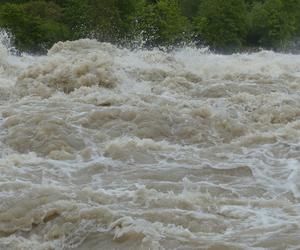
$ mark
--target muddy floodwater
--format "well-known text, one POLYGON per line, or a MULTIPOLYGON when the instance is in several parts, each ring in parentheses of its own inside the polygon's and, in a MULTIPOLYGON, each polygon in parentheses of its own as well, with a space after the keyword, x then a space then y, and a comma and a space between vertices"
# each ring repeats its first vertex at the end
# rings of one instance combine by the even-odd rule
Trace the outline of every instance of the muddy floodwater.
POLYGON ((263 250, 300 249, 300 56, 264 51, 248 54, 220 55, 211 53, 206 49, 181 48, 170 52, 141 50, 131 51, 88 39, 55 44, 46 56, 13 55, 5 41, 0 47, 0 250, 7 250, 164 250, 263 250))

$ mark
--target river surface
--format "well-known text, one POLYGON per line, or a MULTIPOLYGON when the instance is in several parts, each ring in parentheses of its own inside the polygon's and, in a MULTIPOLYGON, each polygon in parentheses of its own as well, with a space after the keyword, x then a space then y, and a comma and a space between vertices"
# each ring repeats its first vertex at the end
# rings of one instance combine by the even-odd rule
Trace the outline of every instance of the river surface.
POLYGON ((64 249, 89 250, 159 250, 166 249, 179 250, 300 249, 300 56, 266 51, 249 54, 219 55, 211 53, 206 49, 183 48, 170 52, 120 49, 112 45, 91 40, 82 40, 55 44, 46 56, 14 55, 10 53, 4 33, 2 33, 0 51, 0 250, 60 250, 64 249))

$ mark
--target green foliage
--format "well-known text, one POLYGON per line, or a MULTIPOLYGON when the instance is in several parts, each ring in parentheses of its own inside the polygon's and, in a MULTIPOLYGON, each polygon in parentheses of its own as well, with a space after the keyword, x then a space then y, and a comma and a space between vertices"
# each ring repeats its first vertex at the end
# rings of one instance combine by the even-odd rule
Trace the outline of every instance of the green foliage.
POLYGON ((223 51, 228 49, 233 50, 247 47, 286 48, 300 40, 300 0, 2 0, 0 4, 0 27, 10 30, 15 38, 15 44, 20 50, 44 52, 54 43, 60 40, 69 40, 89 37, 96 38, 101 41, 117 43, 122 45, 129 44, 138 37, 144 39, 144 46, 150 47, 178 45, 182 42, 188 42, 193 39, 198 44, 208 45, 215 49, 223 51))
POLYGON ((294 37, 295 37, 299 38, 300 34, 300 0, 285 0, 284 2, 283 0, 283 5, 285 12, 286 13, 287 13, 289 18, 294 20, 294 31, 292 35, 294 37))
POLYGON ((139 32, 143 34, 147 46, 155 46, 162 45, 166 46, 170 45, 174 45, 184 40, 186 36, 189 29, 189 23, 187 17, 183 16, 181 12, 180 6, 176 0, 160 0, 155 4, 151 4, 147 5, 145 4, 137 18, 137 28, 139 32))
POLYGON ((63 4, 65 5, 64 12, 64 19, 66 24, 69 28, 71 32, 70 40, 71 39, 78 39, 88 37, 90 34, 92 25, 90 24, 92 23, 89 15, 90 11, 90 6, 88 2, 88 0, 68 0, 63 4))
POLYGON ((69 26, 74 33, 73 39, 84 37, 91 36, 101 41, 112 42, 116 43, 129 36, 133 28, 132 24, 139 5, 140 0, 130 0, 126 1, 114 0, 70 0, 65 6, 65 13, 67 22, 69 26))
POLYGON ((194 22, 195 31, 197 35, 197 37, 207 44, 208 44, 218 49, 223 48, 237 48, 242 46, 244 42, 247 32, 247 15, 246 6, 243 0, 203 0, 200 6, 199 13, 197 17, 195 17, 194 22))
POLYGON ((14 34, 16 41, 16 46, 22 49, 29 49, 35 46, 36 41, 41 40, 41 35, 38 28, 38 21, 34 18, 28 18, 24 10, 23 6, 18 5, 14 4, 8 4, 1 6, 0 12, 1 18, 0 22, 0 26, 8 29, 14 34))
POLYGON ((197 14, 198 13, 200 4, 202 0, 181 0, 180 2, 181 10, 182 8, 182 13, 186 16, 191 19, 195 17, 197 14))
POLYGON ((251 15, 251 26, 249 30, 249 42, 255 45, 270 47, 284 47, 292 38, 295 34, 296 30, 296 16, 292 14, 292 10, 289 10, 289 6, 286 1, 278 0, 268 0, 264 3, 259 3, 255 4, 252 10, 251 15))
POLYGON ((118 10, 117 5, 116 7, 117 1, 115 0, 89 0, 89 4, 93 7, 90 9, 91 25, 92 32, 94 33, 96 38, 101 41, 107 41, 114 42, 118 40, 119 34, 119 28, 121 24, 121 19, 118 10))
POLYGON ((68 36, 69 31, 66 25, 60 23, 61 17, 61 9, 52 3, 48 4, 44 2, 37 1, 33 2, 29 2, 22 5, 14 4, 5 4, 0 7, 0 26, 10 30, 14 34, 16 46, 21 50, 34 51, 45 51, 45 49, 50 47, 54 42, 66 39, 68 36))

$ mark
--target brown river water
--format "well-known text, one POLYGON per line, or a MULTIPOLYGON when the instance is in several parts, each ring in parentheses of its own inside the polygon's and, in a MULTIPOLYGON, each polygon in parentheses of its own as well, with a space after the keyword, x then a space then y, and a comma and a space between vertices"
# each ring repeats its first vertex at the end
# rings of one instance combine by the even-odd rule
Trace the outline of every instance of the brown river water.
POLYGON ((264 51, 248 54, 220 55, 211 53, 206 49, 182 48, 170 52, 120 49, 112 45, 88 39, 55 44, 46 56, 11 55, 7 46, 0 45, 0 250, 99 250, 140 250, 179 250, 300 249, 300 56, 264 51))

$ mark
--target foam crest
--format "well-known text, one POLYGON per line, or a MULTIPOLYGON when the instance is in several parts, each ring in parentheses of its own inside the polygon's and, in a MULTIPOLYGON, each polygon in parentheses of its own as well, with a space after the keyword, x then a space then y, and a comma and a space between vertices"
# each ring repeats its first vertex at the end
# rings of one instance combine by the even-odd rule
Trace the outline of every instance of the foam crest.
POLYGON ((16 83, 16 94, 21 97, 33 95, 45 98, 49 98, 58 91, 60 91, 68 94, 79 88, 96 86, 106 88, 114 88, 119 82, 114 61, 113 53, 120 51, 115 47, 109 44, 103 44, 93 40, 84 39, 72 42, 57 43, 49 51, 47 56, 37 57, 35 61, 30 61, 25 69, 19 70, 18 77, 16 83))

